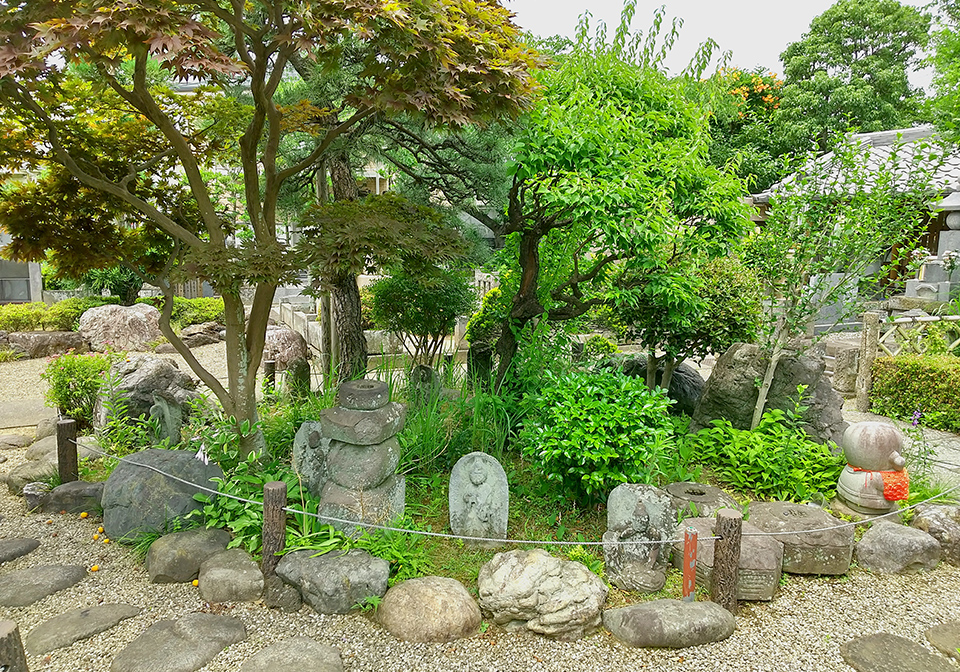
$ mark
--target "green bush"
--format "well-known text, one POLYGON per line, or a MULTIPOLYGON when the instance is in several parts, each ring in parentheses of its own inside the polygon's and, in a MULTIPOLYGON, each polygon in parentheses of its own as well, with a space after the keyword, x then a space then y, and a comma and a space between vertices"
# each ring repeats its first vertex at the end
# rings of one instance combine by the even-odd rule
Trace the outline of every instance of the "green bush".
MULTIPOLYGON (((174 303, 171 315, 171 325, 176 329, 181 329, 189 325, 200 324, 207 322, 215 322, 223 324, 225 319, 223 299, 218 297, 207 297, 188 299, 181 297, 174 297, 174 303)), ((165 297, 158 296, 138 299, 136 303, 145 303, 153 306, 162 311, 165 297)))
POLYGON ((20 304, 8 304, 0 305, 0 330, 11 332, 33 331, 42 329, 42 321, 48 307, 42 302, 20 304))
POLYGON ((453 332, 458 317, 468 313, 474 305, 475 295, 471 282, 462 274, 455 271, 441 271, 433 276, 415 276, 402 271, 379 280, 371 285, 370 289, 373 295, 373 318, 378 327, 385 329, 403 338, 404 347, 417 363, 432 365, 439 353, 445 336, 453 332))
POLYGON ((598 359, 617 352, 618 348, 617 344, 599 335, 593 335, 584 342, 583 354, 585 359, 592 360, 598 359))
POLYGON ((818 444, 810 440, 802 428, 788 421, 786 413, 780 409, 772 409, 764 414, 758 427, 753 431, 736 429, 726 420, 713 420, 712 425, 689 439, 700 459, 711 468, 718 480, 742 492, 750 492, 761 498, 797 501, 808 501, 816 492, 829 499, 834 496, 838 478, 845 464, 843 453, 833 454, 830 445, 818 444))
POLYGON ((922 415, 922 424, 928 427, 956 433, 960 431, 960 358, 948 355, 931 356, 927 355, 904 354, 893 357, 878 358, 873 365, 873 380, 870 398, 873 412, 895 418, 911 419, 918 410, 922 415))
POLYGON ((465 338, 470 343, 485 343, 493 345, 499 337, 500 330, 509 310, 508 300, 503 297, 502 290, 498 287, 494 287, 483 296, 479 310, 473 314, 467 324, 465 338))
POLYGON ((109 304, 119 304, 119 298, 115 297, 88 296, 84 297, 72 297, 56 303, 48 309, 42 319, 43 328, 58 331, 76 331, 79 327, 79 319, 84 312, 91 308, 109 304))
POLYGON ((46 400, 49 405, 59 409, 62 415, 75 419, 78 424, 78 429, 85 429, 92 426, 94 407, 113 359, 110 354, 98 353, 75 354, 66 353, 52 360, 41 376, 49 385, 46 395, 46 400))
POLYGON ((685 443, 677 441, 668 411, 671 402, 662 390, 650 391, 643 380, 628 377, 619 372, 572 372, 558 377, 549 373, 536 405, 536 415, 529 419, 519 438, 524 455, 540 468, 547 479, 560 483, 564 490, 586 501, 603 500, 620 483, 640 483, 655 484, 662 481, 687 480, 698 476, 697 470, 691 469, 690 454, 685 443))

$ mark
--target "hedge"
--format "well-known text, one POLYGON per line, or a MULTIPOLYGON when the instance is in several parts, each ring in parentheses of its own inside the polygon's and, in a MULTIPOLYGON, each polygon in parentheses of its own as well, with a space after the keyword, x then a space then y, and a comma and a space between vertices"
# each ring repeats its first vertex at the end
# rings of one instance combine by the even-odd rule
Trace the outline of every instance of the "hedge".
POLYGON ((898 419, 911 420, 918 410, 922 415, 921 424, 931 428, 960 433, 960 357, 948 355, 926 355, 907 354, 894 357, 877 358, 873 367, 873 380, 870 398, 873 412, 898 419))

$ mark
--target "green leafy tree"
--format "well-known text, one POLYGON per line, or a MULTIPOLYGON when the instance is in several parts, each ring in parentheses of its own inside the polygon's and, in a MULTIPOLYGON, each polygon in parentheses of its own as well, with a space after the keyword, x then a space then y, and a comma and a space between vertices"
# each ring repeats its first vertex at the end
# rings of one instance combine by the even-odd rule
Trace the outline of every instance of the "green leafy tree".
POLYGON ((939 127, 949 132, 955 137, 960 127, 960 3, 950 0, 942 0, 938 5, 937 28, 932 34, 933 52, 930 61, 934 68, 933 84, 935 95, 932 101, 932 117, 939 127))
POLYGON ((754 429, 760 423, 777 364, 785 352, 802 350, 800 339, 823 306, 836 305, 835 320, 838 324, 856 314, 863 300, 887 273, 885 262, 897 263, 893 249, 914 249, 923 227, 929 201, 935 192, 932 175, 943 155, 941 150, 921 142, 891 146, 888 152, 870 152, 870 147, 847 139, 819 158, 811 155, 802 168, 773 192, 767 221, 747 243, 743 254, 758 276, 767 295, 776 301, 763 343, 771 352, 769 363, 760 388, 752 424, 754 429))
MULTIPOLYGON (((173 300, 166 301, 161 324, 165 335, 239 423, 256 421, 255 377, 261 358, 269 311, 276 286, 296 272, 296 263, 278 236, 278 205, 285 183, 309 170, 342 136, 375 114, 418 113, 436 122, 455 124, 513 114, 530 102, 534 87, 527 68, 535 64, 535 56, 522 44, 507 11, 496 3, 467 0, 375 2, 368 0, 316 5, 277 0, 228 3, 212 0, 78 1, 20 0, 7 3, 0 20, 4 49, 0 57, 0 104, 6 140, 10 132, 43 140, 27 146, 33 166, 60 166, 89 189, 109 194, 141 214, 146 223, 170 239, 174 250, 166 266, 209 280, 225 298, 227 385, 204 369, 168 326, 173 300), (315 115, 311 150, 293 163, 280 160, 280 144, 303 132, 276 100, 288 66, 302 56, 334 69, 341 67, 340 49, 349 37, 374 45, 357 64, 356 82, 338 106, 315 115), (97 149, 77 120, 76 98, 65 98, 61 89, 67 65, 82 63, 95 70, 101 90, 110 91, 130 118, 143 121, 158 146, 148 158, 133 158, 115 174, 101 170, 97 149), (243 246, 231 245, 233 228, 204 177, 204 171, 216 165, 218 150, 235 150, 243 185, 243 205, 253 234, 243 246), (215 97, 223 109, 200 118, 189 113, 193 95, 165 95, 148 75, 153 60, 178 79, 200 81, 220 90, 241 82, 250 96, 248 106, 225 94, 215 97), (194 216, 181 221, 177 208, 135 188, 144 173, 167 161, 187 185, 194 216), (255 287, 248 314, 239 291, 246 283, 255 287)), ((117 261, 129 223, 99 220, 99 229, 71 251, 77 256, 100 255, 105 261, 117 261)), ((47 250, 70 251, 55 236, 29 250, 19 245, 16 234, 11 253, 21 259, 36 259, 47 250)), ((24 162, 23 152, 3 152, 7 170, 17 170, 24 162)), ((246 453, 262 448, 262 433, 243 439, 246 453)), ((169 300, 173 294, 162 272, 159 282, 169 300)))
POLYGON ((840 0, 811 22, 809 31, 798 41, 790 44, 781 55, 785 70, 785 83, 779 119, 781 131, 790 145, 803 150, 814 144, 824 153, 830 147, 832 137, 852 129, 866 132, 909 127, 920 118, 923 91, 911 87, 908 78, 909 72, 918 62, 918 54, 927 44, 931 18, 927 13, 893 0, 840 0))
MULTIPOLYGON (((342 200, 317 204, 307 210, 301 221, 303 236, 297 245, 319 286, 335 287, 356 286, 356 276, 367 271, 377 272, 402 267, 407 273, 427 280, 437 265, 455 260, 465 251, 466 245, 459 231, 446 222, 442 213, 433 209, 417 205, 397 195, 389 193, 360 200, 342 200)), ((342 288, 336 312, 338 321, 359 320, 357 326, 338 328, 341 346, 339 372, 344 379, 366 372, 367 349, 362 330, 360 292, 356 292, 356 305, 345 306, 354 298, 354 293, 342 288), (345 342, 342 335, 359 331, 360 343, 345 342)), ((393 309, 403 308, 402 302, 393 309)))

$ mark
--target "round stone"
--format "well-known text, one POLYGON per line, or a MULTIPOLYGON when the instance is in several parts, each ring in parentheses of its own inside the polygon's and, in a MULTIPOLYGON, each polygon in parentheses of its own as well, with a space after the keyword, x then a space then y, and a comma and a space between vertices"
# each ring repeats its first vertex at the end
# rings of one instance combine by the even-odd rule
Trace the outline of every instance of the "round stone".
POLYGON ((345 408, 353 410, 374 410, 384 407, 389 401, 389 390, 387 384, 383 381, 367 379, 359 379, 342 383, 338 391, 338 404, 345 408))

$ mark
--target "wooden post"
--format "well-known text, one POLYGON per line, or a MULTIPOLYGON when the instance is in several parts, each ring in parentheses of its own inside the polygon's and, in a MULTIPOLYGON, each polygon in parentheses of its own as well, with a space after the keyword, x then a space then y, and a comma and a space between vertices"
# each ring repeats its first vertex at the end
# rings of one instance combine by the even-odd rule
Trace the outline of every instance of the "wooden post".
POLYGON ((683 601, 692 602, 696 600, 695 592, 696 586, 696 569, 698 534, 696 528, 690 527, 686 527, 684 535, 684 550, 682 571, 683 581, 683 601))
POLYGON ((714 560, 712 579, 712 600, 735 615, 738 609, 738 570, 740 558, 742 527, 742 518, 740 512, 730 509, 721 509, 717 514, 715 534, 720 538, 715 541, 714 560))
POLYGON ((2 620, 0 624, 0 669, 4 672, 28 672, 27 662, 17 624, 10 620, 2 620))
POLYGON ((76 420, 68 418, 57 421, 56 427, 57 439, 58 470, 61 483, 73 482, 79 480, 78 469, 78 457, 76 420))
POLYGON ((282 509, 286 506, 287 496, 287 484, 281 481, 274 481, 264 484, 264 513, 262 533, 263 551, 262 571, 265 577, 269 577, 275 574, 275 570, 280 558, 276 554, 283 550, 285 544, 286 524, 286 512, 282 509))
POLYGON ((879 336, 879 315, 874 312, 866 312, 863 316, 863 328, 861 334, 861 341, 858 362, 858 370, 856 382, 856 407, 858 412, 868 412, 870 407, 869 395, 872 384, 872 367, 877 355, 879 336))
POLYGON ((271 391, 275 389, 276 384, 275 380, 276 376, 276 364, 275 360, 264 360, 263 363, 264 377, 267 389, 271 391))

